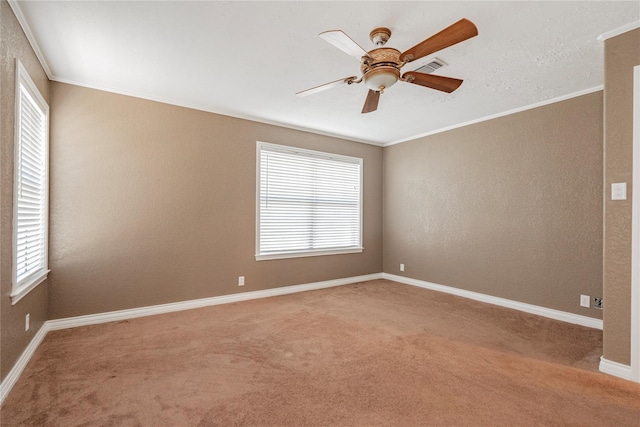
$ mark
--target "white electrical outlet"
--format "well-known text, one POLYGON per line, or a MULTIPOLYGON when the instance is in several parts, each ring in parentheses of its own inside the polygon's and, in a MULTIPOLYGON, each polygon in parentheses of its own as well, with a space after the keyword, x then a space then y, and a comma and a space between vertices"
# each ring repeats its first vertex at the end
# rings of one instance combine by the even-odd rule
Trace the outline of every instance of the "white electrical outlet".
POLYGON ((245 277, 243 276, 239 276, 238 279, 238 286, 244 286, 245 282, 245 277))
POLYGON ((403 272, 404 272, 405 267, 403 263, 401 263, 400 266, 400 271, 403 272))
POLYGON ((25 319, 25 332, 29 330, 30 326, 30 314, 26 314, 25 319))
POLYGON ((588 308, 590 307, 590 296, 586 295, 581 295, 580 298, 580 306, 588 308))

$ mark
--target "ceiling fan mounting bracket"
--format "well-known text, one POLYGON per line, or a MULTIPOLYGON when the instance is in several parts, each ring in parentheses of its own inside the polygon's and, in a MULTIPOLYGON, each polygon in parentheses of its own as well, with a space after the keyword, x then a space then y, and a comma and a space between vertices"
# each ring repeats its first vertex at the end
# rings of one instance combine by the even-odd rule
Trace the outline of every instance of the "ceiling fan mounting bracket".
POLYGON ((369 36, 372 42, 377 46, 384 46, 389 39, 391 35, 391 30, 385 27, 378 27, 370 32, 369 36))

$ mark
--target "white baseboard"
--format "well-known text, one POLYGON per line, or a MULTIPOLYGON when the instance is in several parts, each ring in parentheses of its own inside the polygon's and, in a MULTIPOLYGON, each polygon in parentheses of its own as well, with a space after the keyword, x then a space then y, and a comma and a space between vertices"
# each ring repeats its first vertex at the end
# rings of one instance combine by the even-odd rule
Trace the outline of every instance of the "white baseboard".
POLYGON ((48 321, 49 330, 56 330, 97 324, 179 311, 250 300, 289 294, 338 286, 383 278, 381 273, 372 274, 305 284, 288 286, 264 290, 254 291, 207 298, 137 308, 52 320, 48 321))
POLYGON ((423 288, 451 294, 487 303, 517 310, 553 319, 597 329, 603 330, 603 320, 548 308, 515 301, 461 289, 410 278, 386 273, 382 273, 382 278, 402 283, 423 288))
POLYGON ((1 405, 19 378, 28 363, 45 337, 49 330, 46 321, 35 335, 29 344, 0 385, 0 405, 1 405))
POLYGON ((633 381, 632 372, 631 366, 612 361, 605 359, 603 355, 600 359, 599 368, 601 372, 621 378, 626 380, 633 381))

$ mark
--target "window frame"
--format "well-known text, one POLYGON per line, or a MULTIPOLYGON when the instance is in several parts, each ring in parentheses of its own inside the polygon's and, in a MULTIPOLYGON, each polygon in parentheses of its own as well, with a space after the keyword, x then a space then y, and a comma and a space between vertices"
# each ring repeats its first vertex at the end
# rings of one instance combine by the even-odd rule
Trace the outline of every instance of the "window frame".
POLYGON ((363 252, 363 187, 364 163, 362 158, 343 155, 307 149, 291 146, 257 141, 256 146, 256 224, 255 247, 255 257, 257 261, 268 260, 330 255, 358 253, 363 252), (359 173, 358 216, 358 241, 357 246, 341 249, 337 249, 294 251, 285 251, 278 253, 260 254, 260 218, 261 174, 261 153, 264 147, 268 150, 281 152, 292 154, 331 160, 338 160, 347 163, 359 164, 359 173))
POLYGON ((48 265, 49 219, 49 127, 50 113, 49 106, 24 67, 20 61, 16 59, 15 95, 14 146, 13 199, 12 262, 12 290, 10 294, 12 305, 16 303, 46 279, 50 271, 48 265), (38 269, 33 271, 28 275, 18 280, 17 252, 18 246, 18 207, 19 197, 18 184, 20 176, 20 154, 22 143, 22 133, 21 94, 23 88, 36 106, 44 116, 44 160, 43 181, 44 193, 42 202, 44 244, 43 253, 43 263, 38 269))

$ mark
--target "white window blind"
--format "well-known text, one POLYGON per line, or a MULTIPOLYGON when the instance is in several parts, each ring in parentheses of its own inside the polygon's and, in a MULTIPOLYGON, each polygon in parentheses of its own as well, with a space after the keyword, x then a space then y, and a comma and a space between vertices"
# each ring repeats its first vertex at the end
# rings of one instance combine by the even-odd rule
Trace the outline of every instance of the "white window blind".
POLYGON ((16 140, 15 145, 14 184, 14 275, 12 296, 15 301, 45 279, 48 271, 47 262, 48 228, 48 106, 42 98, 20 63, 17 64, 16 103, 16 140))
POLYGON ((362 159, 258 142, 258 172, 257 259, 331 254, 362 251, 361 227, 362 185, 362 159))

